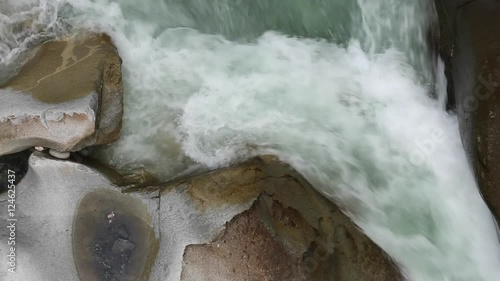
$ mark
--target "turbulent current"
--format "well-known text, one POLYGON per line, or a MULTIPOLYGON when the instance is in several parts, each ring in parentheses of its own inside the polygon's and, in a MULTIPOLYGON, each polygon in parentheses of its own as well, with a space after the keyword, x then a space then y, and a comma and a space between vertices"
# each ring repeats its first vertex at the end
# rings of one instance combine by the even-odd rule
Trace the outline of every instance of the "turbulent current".
POLYGON ((430 281, 500 281, 500 256, 495 224, 478 191, 461 146, 456 117, 444 111, 443 70, 429 48, 430 30, 436 19, 432 1, 402 0, 105 0, 0 0, 0 82, 13 75, 22 63, 25 51, 50 38, 66 36, 81 29, 104 31, 111 35, 122 56, 125 88, 125 112, 122 136, 118 143, 95 152, 96 157, 125 171, 146 168, 165 180, 200 169, 211 169, 237 162, 258 154, 275 154, 298 170, 322 193, 341 204, 357 224, 397 262, 409 280, 430 281))

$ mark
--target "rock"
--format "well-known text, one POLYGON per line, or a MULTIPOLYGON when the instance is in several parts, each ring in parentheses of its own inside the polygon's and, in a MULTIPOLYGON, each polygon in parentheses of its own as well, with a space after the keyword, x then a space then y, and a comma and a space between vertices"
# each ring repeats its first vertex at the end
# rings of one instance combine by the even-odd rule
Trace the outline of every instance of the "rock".
POLYGON ((56 158, 61 159, 66 159, 70 157, 70 153, 68 152, 60 152, 53 149, 49 149, 49 154, 56 158))
MULTIPOLYGON (((149 273, 149 266, 156 253, 156 237, 151 216, 145 204, 132 196, 111 190, 100 189, 87 193, 80 202, 75 220, 73 231, 73 246, 76 265, 81 280, 143 280, 149 273), (128 233, 128 238, 123 238, 124 231, 128 233)), ((150 200, 149 205, 157 207, 155 200, 150 200)))
POLYGON ((122 100, 121 60, 115 47, 107 35, 82 35, 61 41, 50 41, 43 44, 17 75, 0 88, 0 155, 17 152, 35 146, 47 147, 62 152, 77 151, 87 146, 114 142, 119 136, 123 109, 122 100))
POLYGON ((120 238, 117 238, 113 244, 112 249, 112 253, 115 254, 128 254, 134 250, 135 249, 135 245, 134 243, 124 239, 120 238))
POLYGON ((498 35, 500 31, 500 2, 484 0, 466 1, 444 0, 446 1, 435 1, 440 15, 441 29, 441 52, 449 68, 448 78, 452 83, 448 85, 453 94, 454 106, 459 119, 462 142, 485 200, 492 210, 497 219, 500 219, 500 112, 500 39, 498 35))
POLYGON ((208 243, 220 234, 226 223, 239 214, 250 208, 253 202, 259 193, 258 186, 254 184, 255 179, 254 170, 249 170, 248 174, 244 174, 245 165, 193 177, 168 184, 163 187, 160 196, 160 237, 158 254, 151 273, 151 280, 180 280, 181 276, 184 251, 187 245, 208 243))
MULTIPOLYGON (((146 280, 157 250, 158 224, 158 193, 124 194, 99 173, 83 165, 67 161, 59 161, 47 157, 42 153, 36 152, 30 157, 28 172, 16 189, 16 208, 14 218, 18 219, 16 227, 16 274, 8 273, 8 266, 6 262, 0 263, 0 280, 13 281, 38 280, 113 280, 146 280), (108 216, 112 211, 114 216, 110 224, 108 216)), ((0 243, 0 253, 7 255, 9 249, 7 243, 10 232, 3 226, 0 230, 0 240, 6 243, 0 243)), ((0 195, 0 209, 6 211, 0 213, 0 220, 7 221, 8 216, 7 212, 8 198, 5 193, 0 195)))
MULTIPOLYGON (((259 194, 250 209, 230 221, 222 235, 203 245, 190 245, 186 247, 183 262, 182 281, 223 280, 347 280, 404 280, 394 264, 381 249, 370 240, 332 203, 319 194, 299 175, 288 167, 269 157, 261 157, 239 166, 221 170, 207 176, 205 181, 198 179, 193 180, 188 187, 190 193, 199 199, 199 207, 206 209, 208 202, 235 202, 235 190, 246 190, 247 194, 259 194), (217 200, 206 200, 209 198, 217 198, 217 200)), ((242 199, 247 200, 253 196, 243 196, 242 199)))
POLYGON ((130 236, 129 232, 126 226, 123 225, 119 227, 117 232, 118 236, 118 237, 123 239, 128 240, 130 236))
MULTIPOLYGON (((8 274, 8 263, 0 263, 0 280, 16 281, 33 280, 196 280, 305 280, 331 281, 362 280, 403 280, 396 266, 377 245, 371 241, 332 203, 319 194, 295 171, 271 157, 260 157, 236 166, 126 193, 114 185, 100 173, 81 164, 53 159, 39 152, 35 152, 30 156, 28 172, 17 188, 15 218, 19 219, 16 229, 16 274, 8 274)), ((4 226, 0 231, 0 240, 7 241, 11 231, 4 226)), ((0 193, 0 209, 7 210, 8 196, 0 193)), ((0 243, 0 253, 9 253, 8 243, 0 243)), ((11 217, 5 212, 0 212, 0 221, 11 217)))
POLYGON ((184 255, 184 264, 181 280, 199 281, 210 280, 230 281, 237 280, 245 281, 250 280, 277 280, 302 281, 311 280, 306 267, 301 265, 301 256, 290 251, 275 237, 259 214, 260 204, 256 204, 249 210, 235 217, 228 225, 223 235, 209 244, 201 245, 189 245, 184 255))

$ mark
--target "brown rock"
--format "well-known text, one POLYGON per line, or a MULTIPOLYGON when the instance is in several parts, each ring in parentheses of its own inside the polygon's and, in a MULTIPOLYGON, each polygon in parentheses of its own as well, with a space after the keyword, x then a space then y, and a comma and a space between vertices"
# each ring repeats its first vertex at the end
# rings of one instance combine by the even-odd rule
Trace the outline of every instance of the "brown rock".
MULTIPOLYGON (((186 247, 181 280, 187 281, 220 280, 318 280, 325 281, 380 280, 404 280, 394 264, 381 249, 365 236, 338 207, 317 192, 297 173, 271 157, 260 157, 239 166, 220 170, 192 181, 202 183, 201 178, 210 178, 211 183, 218 183, 210 188, 210 197, 217 197, 217 203, 229 198, 234 203, 234 195, 227 190, 234 190, 240 178, 242 187, 260 190, 258 197, 251 208, 231 220, 220 237, 207 244, 190 245, 186 247)), ((206 193, 206 185, 190 184, 190 194, 199 194, 206 193)))
POLYGON ((435 2, 440 12, 441 31, 442 35, 441 42, 442 55, 448 63, 447 67, 452 70, 448 77, 453 82, 449 85, 455 101, 455 108, 459 118, 462 141, 485 200, 498 220, 500 216, 500 106, 500 39, 498 35, 500 31, 500 2, 496 1, 480 0, 470 1, 440 0, 435 2))
POLYGON ((0 155, 16 152, 30 147, 39 146, 51 148, 62 152, 79 150, 87 146, 114 142, 119 136, 123 109, 122 100, 121 60, 115 47, 108 36, 100 34, 81 35, 61 41, 50 41, 42 45, 36 53, 13 79, 6 83, 0 91, 0 155))
POLYGON ((239 280, 244 281, 257 280, 261 281, 278 280, 303 281, 307 280, 305 269, 299 266, 300 262, 300 256, 289 252, 273 235, 259 216, 258 206, 254 205, 250 210, 237 216, 229 223, 223 236, 212 243, 207 245, 191 245, 187 247, 184 257, 185 263, 181 279, 194 281, 213 280, 228 281, 239 280))
MULTIPOLYGON (((260 157, 236 166, 173 182, 126 193, 95 170, 71 161, 56 161, 44 153, 36 152, 30 156, 28 173, 15 189, 20 192, 19 211, 25 215, 23 226, 18 229, 20 241, 26 245, 26 255, 19 255, 19 267, 12 280, 194 280, 198 281, 209 280, 274 280, 363 281, 367 280, 394 281, 403 279, 392 261, 349 220, 336 205, 323 197, 292 169, 271 157, 260 157)), ((7 208, 7 194, 0 194, 0 208, 7 208)), ((8 235, 8 228, 0 228, 0 238, 8 235)), ((0 244, 0 251, 7 251, 8 244, 0 244)), ((7 274, 6 265, 0 269, 0 275, 7 274)))

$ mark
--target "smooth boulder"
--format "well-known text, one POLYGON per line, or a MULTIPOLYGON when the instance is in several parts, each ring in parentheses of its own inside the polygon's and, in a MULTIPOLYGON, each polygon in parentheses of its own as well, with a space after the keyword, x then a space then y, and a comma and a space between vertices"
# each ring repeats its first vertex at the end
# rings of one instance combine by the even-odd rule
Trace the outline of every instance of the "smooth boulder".
POLYGON ((253 159, 243 164, 213 172, 202 178, 196 178, 182 186, 195 198, 199 208, 207 211, 214 207, 219 207, 245 199, 239 202, 252 202, 252 208, 236 216, 226 224, 224 231, 209 243, 187 245, 184 255, 181 281, 234 280, 312 280, 325 281, 378 280, 383 281, 404 280, 397 267, 389 257, 375 244, 333 203, 322 196, 294 170, 272 157, 266 156, 253 159), (240 199, 237 194, 244 194, 240 199))
POLYGON ((121 59, 110 38, 103 34, 81 34, 59 41, 50 41, 43 44, 22 68, 20 72, 0 88, 0 156, 37 146, 46 147, 61 152, 77 151, 87 146, 110 143, 118 139, 121 127, 123 111, 123 91, 121 71, 121 59))
POLYGON ((438 0, 436 4, 440 19, 441 31, 440 47, 441 53, 447 65, 451 107, 455 109, 459 119, 462 142, 484 198, 498 220, 500 216, 500 55, 500 20, 500 2, 487 0, 468 1, 464 0, 438 0))

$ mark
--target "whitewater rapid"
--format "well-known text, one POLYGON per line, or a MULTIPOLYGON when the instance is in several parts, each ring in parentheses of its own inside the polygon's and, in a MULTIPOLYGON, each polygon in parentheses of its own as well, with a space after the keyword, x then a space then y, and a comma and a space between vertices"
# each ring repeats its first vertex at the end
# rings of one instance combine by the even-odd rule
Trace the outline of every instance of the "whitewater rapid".
POLYGON ((397 262, 410 280, 429 281, 500 281, 500 256, 495 224, 478 191, 461 145, 456 117, 444 111, 443 70, 432 57, 426 43, 427 31, 433 20, 432 2, 403 0, 313 1, 247 1, 213 0, 167 1, 43 0, 0 0, 0 67, 0 79, 11 76, 22 62, 23 52, 47 38, 63 36, 80 29, 103 31, 111 35, 122 56, 125 88, 125 112, 122 136, 118 143, 98 151, 95 156, 125 171, 145 167, 165 180, 198 169, 217 168, 261 154, 275 154, 301 172, 319 191, 342 205, 357 224, 397 262))

